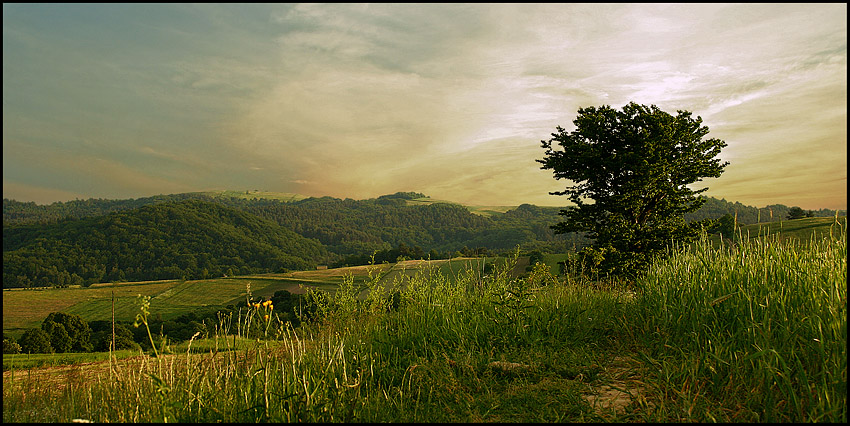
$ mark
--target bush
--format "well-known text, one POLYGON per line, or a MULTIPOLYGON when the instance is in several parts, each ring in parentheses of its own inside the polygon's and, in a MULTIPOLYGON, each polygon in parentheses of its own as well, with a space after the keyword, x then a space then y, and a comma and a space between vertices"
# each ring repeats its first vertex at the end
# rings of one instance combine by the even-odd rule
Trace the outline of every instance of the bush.
POLYGON ((3 338, 3 354, 16 354, 21 352, 21 346, 17 343, 13 337, 4 335, 3 338))
POLYGON ((66 350, 60 352, 74 351, 72 352, 91 352, 93 349, 91 342, 91 330, 88 323, 78 315, 59 312, 52 312, 47 317, 42 324, 42 329, 51 335, 51 341, 55 350, 60 351, 60 346, 64 349, 64 344, 57 345, 58 341, 54 339, 63 339, 62 332, 57 331, 58 335, 53 337, 55 326, 50 323, 61 325, 64 329, 70 347, 66 350))
MULTIPOLYGON (((136 349, 140 347, 134 340, 134 335, 127 325, 119 323, 115 323, 115 350, 130 349, 136 349)), ((100 329, 93 334, 92 341, 94 346, 94 350, 103 352, 108 351, 112 340, 112 335, 111 324, 109 329, 100 329)))
POLYGON ((39 328, 32 328, 24 332, 19 341, 22 353, 52 353, 54 352, 50 342, 50 336, 43 330, 39 328))
POLYGON ((50 343, 56 353, 63 353, 70 352, 72 348, 71 338, 63 325, 52 321, 45 321, 42 325, 42 329, 49 335, 50 343))

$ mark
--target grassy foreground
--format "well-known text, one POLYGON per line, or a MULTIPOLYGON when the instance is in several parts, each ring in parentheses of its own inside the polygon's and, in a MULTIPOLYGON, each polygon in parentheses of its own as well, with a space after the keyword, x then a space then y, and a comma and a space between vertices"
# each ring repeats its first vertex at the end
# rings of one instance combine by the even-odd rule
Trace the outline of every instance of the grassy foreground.
POLYGON ((218 338, 207 339, 199 352, 192 341, 169 355, 117 366, 114 374, 67 375, 67 386, 53 386, 39 375, 4 376, 3 422, 66 422, 77 418, 100 422, 250 422, 261 421, 372 422, 583 421, 796 422, 847 422, 846 229, 839 236, 801 244, 772 237, 756 238, 734 247, 714 248, 707 240, 679 249, 667 260, 659 262, 628 290, 575 279, 559 282, 540 264, 527 279, 512 279, 507 268, 485 277, 471 269, 451 281, 435 269, 424 269, 407 281, 399 299, 388 298, 380 276, 370 281, 370 297, 359 301, 353 280, 344 281, 338 292, 321 304, 322 319, 298 330, 262 318, 262 311, 237 320, 263 328, 266 338, 242 342, 241 350, 227 350, 236 326, 223 320, 218 338))

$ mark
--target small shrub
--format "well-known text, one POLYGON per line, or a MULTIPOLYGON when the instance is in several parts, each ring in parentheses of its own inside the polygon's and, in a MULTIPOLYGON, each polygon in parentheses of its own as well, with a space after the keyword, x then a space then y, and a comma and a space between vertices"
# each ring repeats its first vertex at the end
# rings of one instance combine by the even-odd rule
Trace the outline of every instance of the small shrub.
POLYGON ((13 337, 4 335, 3 340, 3 354, 16 354, 21 352, 21 346, 17 343, 13 337))

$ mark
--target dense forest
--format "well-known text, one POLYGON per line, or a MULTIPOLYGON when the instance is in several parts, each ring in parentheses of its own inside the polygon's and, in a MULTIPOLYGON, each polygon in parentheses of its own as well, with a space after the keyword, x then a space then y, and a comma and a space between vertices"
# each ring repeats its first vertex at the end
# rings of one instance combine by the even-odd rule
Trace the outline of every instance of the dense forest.
MULTIPOLYGON (((412 203, 408 200, 425 198, 424 194, 401 192, 365 200, 340 199, 331 197, 309 198, 290 202, 261 198, 216 197, 203 193, 176 194, 125 200, 88 199, 42 205, 4 199, 3 288, 79 285, 113 281, 186 278, 193 279, 234 274, 258 273, 310 268, 320 263, 335 266, 364 264, 372 260, 393 262, 399 258, 445 258, 460 255, 500 254, 520 247, 523 251, 564 252, 588 244, 588 240, 578 234, 554 235, 550 226, 560 221, 559 208, 524 204, 504 213, 479 215, 456 203, 412 203)), ((684 217, 689 221, 735 215, 739 224, 784 220, 790 208, 779 204, 759 209, 709 197, 702 208, 684 217)), ((832 216, 833 210, 809 212, 816 216, 832 216)))
POLYGON ((137 209, 111 213, 105 216, 61 221, 46 225, 25 225, 3 228, 3 287, 23 287, 83 285, 99 282, 213 277, 228 274, 261 273, 310 268, 331 258, 330 252, 318 242, 304 237, 275 223, 245 212, 208 202, 189 200, 145 206, 137 209))

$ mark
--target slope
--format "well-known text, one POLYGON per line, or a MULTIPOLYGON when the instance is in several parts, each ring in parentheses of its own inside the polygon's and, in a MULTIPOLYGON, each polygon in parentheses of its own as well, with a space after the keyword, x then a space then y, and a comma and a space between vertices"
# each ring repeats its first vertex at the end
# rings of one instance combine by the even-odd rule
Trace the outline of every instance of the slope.
POLYGON ((310 268, 329 259, 329 252, 318 242, 301 236, 272 222, 242 211, 209 202, 189 200, 152 205, 92 218, 62 221, 49 225, 32 225, 4 228, 3 239, 4 262, 3 287, 20 287, 87 284, 106 281, 145 280, 184 278, 203 278, 228 274, 258 273, 310 268))

